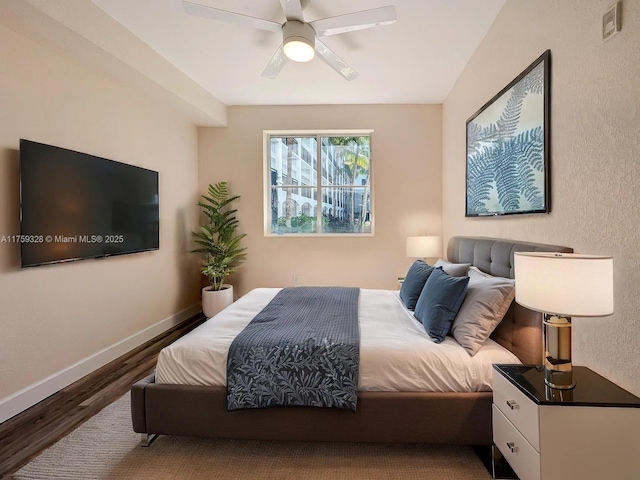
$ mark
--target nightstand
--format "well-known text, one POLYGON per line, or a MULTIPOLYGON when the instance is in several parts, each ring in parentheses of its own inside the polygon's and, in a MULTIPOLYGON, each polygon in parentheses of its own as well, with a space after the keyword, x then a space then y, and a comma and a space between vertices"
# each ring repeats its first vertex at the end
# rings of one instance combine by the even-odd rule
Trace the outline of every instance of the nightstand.
POLYGON ((493 442, 521 480, 602 480, 606 479, 625 480, 636 480, 640 478, 640 399, 585 367, 574 367, 575 388, 571 390, 555 390, 545 387, 543 367, 530 365, 493 365, 493 442))

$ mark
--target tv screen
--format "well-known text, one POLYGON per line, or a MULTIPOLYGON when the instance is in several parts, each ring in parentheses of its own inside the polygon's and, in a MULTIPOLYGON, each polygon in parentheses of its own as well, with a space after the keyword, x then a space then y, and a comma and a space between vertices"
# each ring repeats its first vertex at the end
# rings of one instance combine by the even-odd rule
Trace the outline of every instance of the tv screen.
POLYGON ((58 147, 21 139, 20 144, 21 206, 21 263, 23 267, 155 250, 159 248, 159 223, 158 172, 58 147))

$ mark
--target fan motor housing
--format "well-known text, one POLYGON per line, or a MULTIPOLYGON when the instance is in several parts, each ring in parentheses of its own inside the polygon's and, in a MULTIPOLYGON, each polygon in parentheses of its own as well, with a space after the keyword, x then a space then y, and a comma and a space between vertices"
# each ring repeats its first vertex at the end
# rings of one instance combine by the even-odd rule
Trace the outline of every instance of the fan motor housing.
POLYGON ((288 20, 283 26, 283 37, 285 46, 291 42, 301 42, 308 45, 311 49, 315 49, 315 32, 311 25, 295 20, 288 20))

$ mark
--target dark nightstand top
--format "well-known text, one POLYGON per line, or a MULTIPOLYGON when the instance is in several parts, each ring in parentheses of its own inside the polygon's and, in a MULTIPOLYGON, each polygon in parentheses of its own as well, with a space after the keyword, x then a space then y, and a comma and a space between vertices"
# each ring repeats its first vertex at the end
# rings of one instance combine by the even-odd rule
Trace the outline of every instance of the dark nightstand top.
POLYGON ((495 364, 495 369, 527 396, 537 404, 544 405, 557 405, 640 408, 640 398, 623 389, 586 367, 573 367, 573 375, 577 386, 570 390, 551 389, 544 384, 544 371, 542 366, 536 365, 513 365, 495 364))

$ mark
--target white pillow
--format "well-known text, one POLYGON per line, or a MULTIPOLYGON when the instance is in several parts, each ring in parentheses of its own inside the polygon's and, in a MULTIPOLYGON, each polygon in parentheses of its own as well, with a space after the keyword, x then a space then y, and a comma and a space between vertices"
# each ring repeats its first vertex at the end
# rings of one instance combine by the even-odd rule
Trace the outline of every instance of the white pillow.
POLYGON ((502 277, 494 277, 479 271, 474 266, 468 269, 469 281, 465 299, 452 325, 452 335, 467 351, 472 357, 480 349, 507 312, 515 295, 515 280, 502 277))

